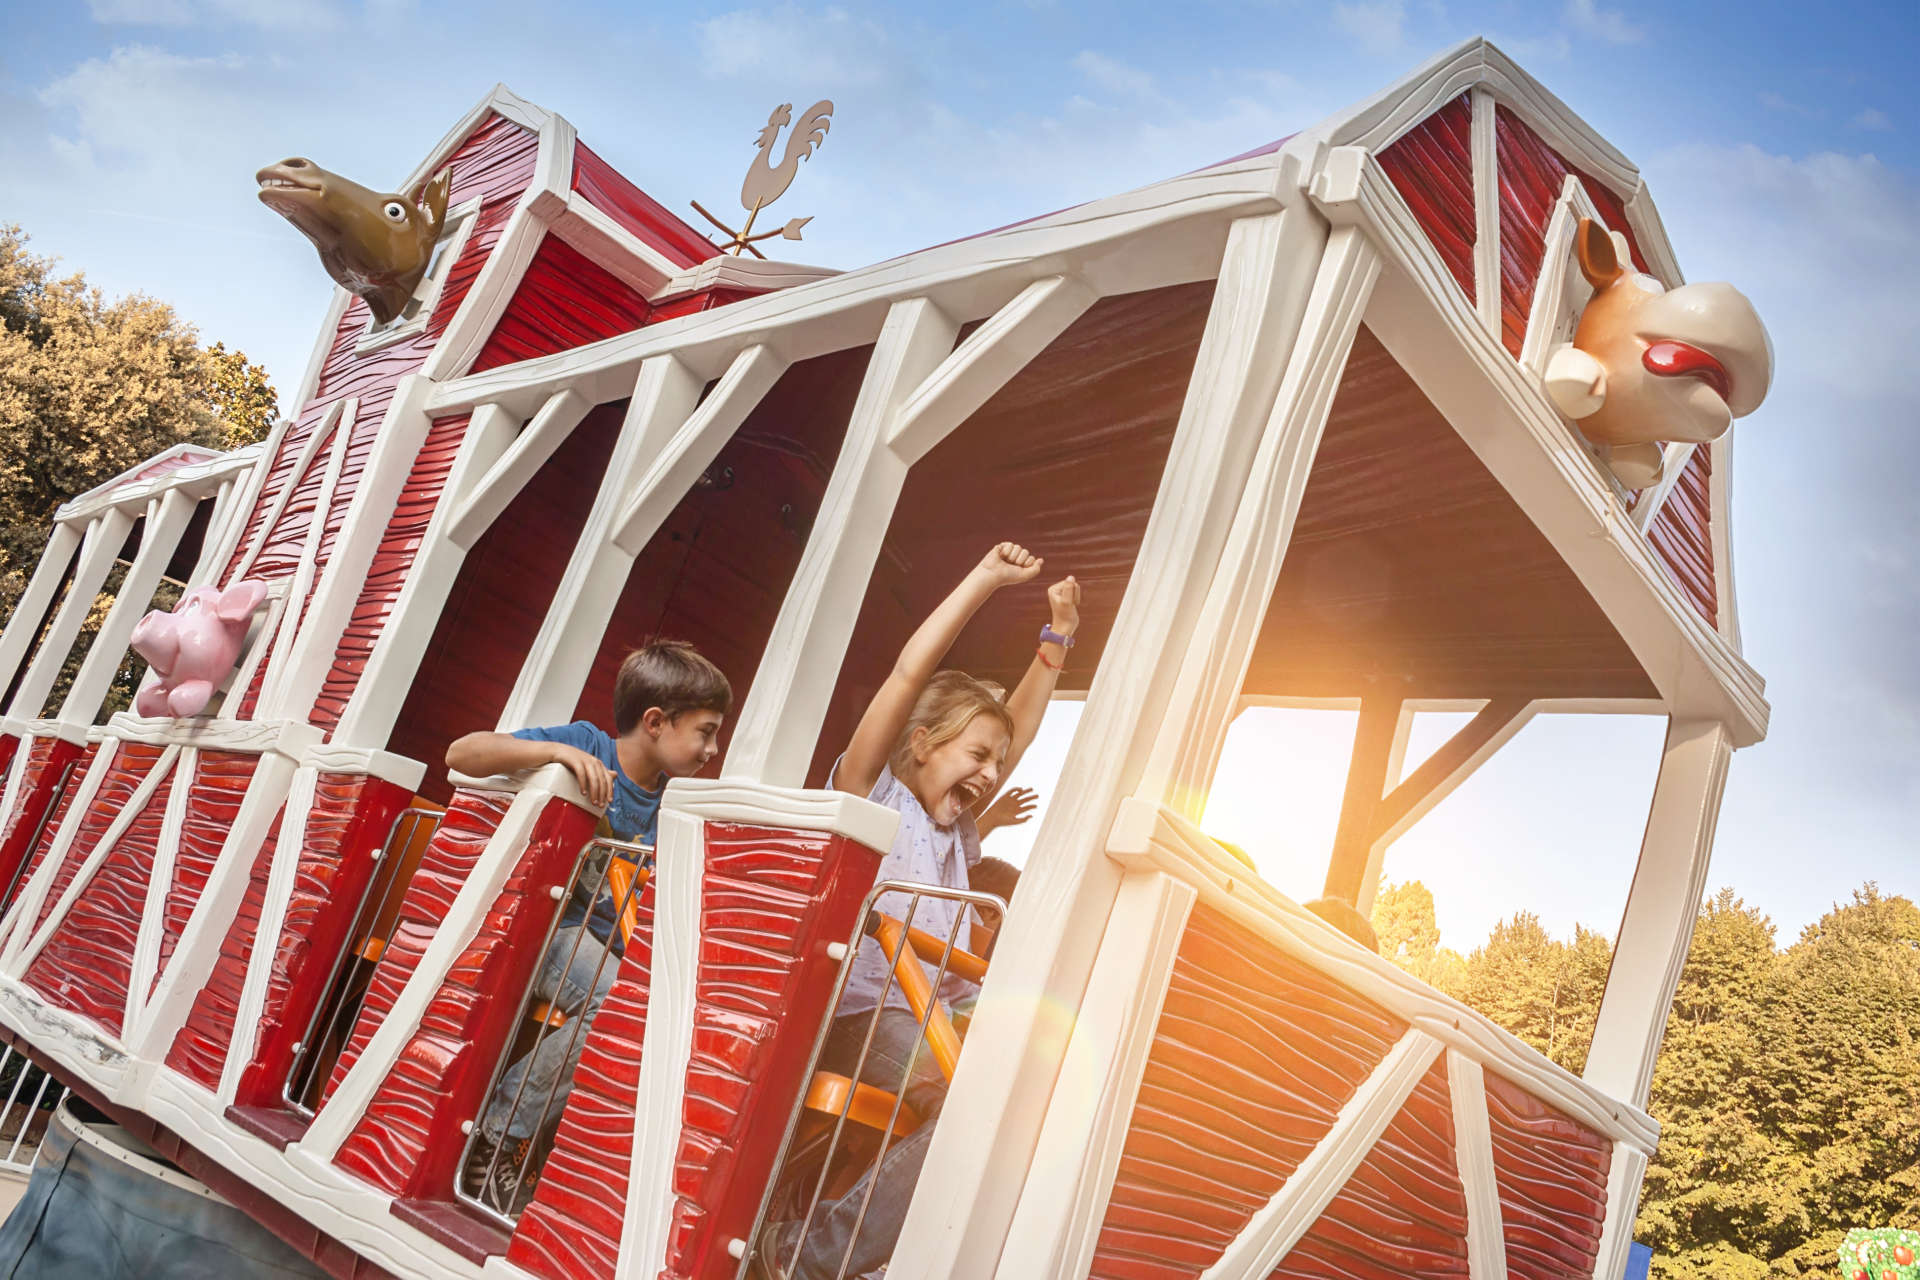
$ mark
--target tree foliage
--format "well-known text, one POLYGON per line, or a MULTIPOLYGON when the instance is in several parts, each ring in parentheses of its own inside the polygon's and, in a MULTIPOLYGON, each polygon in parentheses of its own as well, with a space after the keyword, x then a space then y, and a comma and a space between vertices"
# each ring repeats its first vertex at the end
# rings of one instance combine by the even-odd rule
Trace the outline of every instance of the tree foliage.
MULTIPOLYGON (((1836 1253, 1850 1229, 1920 1228, 1920 907, 1868 884, 1780 949, 1772 921, 1725 889, 1703 903, 1656 1067, 1649 1109, 1662 1125, 1660 1145, 1648 1172, 1635 1235, 1655 1249, 1655 1276, 1670 1280, 1744 1280, 1835 1274, 1836 1253)), ((1373 918, 1387 958, 1471 1005, 1573 1072, 1583 1066, 1611 958, 1606 939, 1581 928, 1570 942, 1552 938, 1531 913, 1516 913, 1464 959, 1441 946, 1430 892, 1415 882, 1382 889, 1373 918)))
MULTIPOLYGON (((207 349, 168 304, 137 294, 110 301, 79 274, 59 275, 54 260, 29 252, 27 236, 16 226, 0 224, 0 619, 8 616, 37 564, 57 507, 177 443, 190 442, 218 449, 236 448, 263 437, 277 414, 277 398, 264 369, 218 343, 207 349)), ((111 586, 93 604, 80 650, 112 602, 111 586)), ((117 689, 114 700, 124 704, 125 689, 117 689)))

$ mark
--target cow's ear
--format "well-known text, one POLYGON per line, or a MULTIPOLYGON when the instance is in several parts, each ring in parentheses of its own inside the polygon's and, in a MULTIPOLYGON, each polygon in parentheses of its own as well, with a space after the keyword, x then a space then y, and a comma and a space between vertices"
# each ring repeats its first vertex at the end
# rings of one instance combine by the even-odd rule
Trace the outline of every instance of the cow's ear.
POLYGON ((1615 281, 1623 272, 1614 241, 1605 228, 1591 219, 1582 218, 1577 227, 1574 239, 1575 253, 1583 275, 1595 292, 1603 290, 1615 281))
POLYGON ((425 219, 436 238, 443 227, 450 194, 451 180, 451 168, 445 168, 421 186, 414 195, 414 202, 425 219))
POLYGON ((248 618, 266 596, 266 584, 257 580, 245 580, 231 586, 221 593, 214 605, 215 614, 225 621, 236 622, 248 618))

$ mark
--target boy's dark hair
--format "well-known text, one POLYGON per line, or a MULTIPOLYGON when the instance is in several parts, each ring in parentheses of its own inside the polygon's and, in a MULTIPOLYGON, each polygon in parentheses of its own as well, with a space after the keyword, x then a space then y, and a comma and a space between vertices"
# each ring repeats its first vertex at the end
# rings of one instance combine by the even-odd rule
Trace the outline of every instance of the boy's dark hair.
POLYGON ((969 886, 973 891, 993 894, 1009 902, 1021 875, 1020 870, 1004 860, 988 856, 982 858, 969 869, 969 886))
POLYGON ((657 707, 672 720, 687 711, 715 711, 725 715, 731 708, 732 692, 728 680, 718 667, 687 641, 657 640, 628 654, 617 673, 614 691, 614 722, 617 735, 624 735, 635 727, 649 708, 657 707))

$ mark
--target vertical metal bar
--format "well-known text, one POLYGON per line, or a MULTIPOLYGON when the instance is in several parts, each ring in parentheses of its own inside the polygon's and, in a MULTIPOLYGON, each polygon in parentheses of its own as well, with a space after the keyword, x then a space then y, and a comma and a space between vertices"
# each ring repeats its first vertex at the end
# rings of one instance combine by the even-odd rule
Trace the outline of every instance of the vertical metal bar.
POLYGON ((33 1101, 22 1118, 14 1140, 5 1160, 6 1164, 16 1164, 18 1151, 34 1116, 37 1114, 51 1078, 46 1072, 42 1071, 40 1084, 33 1101))

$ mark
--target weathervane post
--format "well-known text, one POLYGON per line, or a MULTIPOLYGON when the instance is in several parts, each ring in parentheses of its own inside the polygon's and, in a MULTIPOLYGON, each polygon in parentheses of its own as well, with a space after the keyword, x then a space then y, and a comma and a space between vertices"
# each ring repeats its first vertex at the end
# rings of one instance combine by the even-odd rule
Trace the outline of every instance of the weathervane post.
POLYGON ((802 228, 812 220, 811 215, 790 220, 778 229, 753 234, 753 227, 759 212, 779 198, 790 186, 800 163, 825 141, 834 107, 830 100, 821 100, 808 109, 790 134, 780 165, 771 164, 771 152, 781 130, 793 120, 791 103, 776 106, 758 137, 758 152, 742 186, 741 202, 749 217, 737 232, 695 200, 691 206, 731 238, 721 252, 737 255, 744 251, 765 258, 754 242, 776 237, 797 241, 802 239, 802 228))

